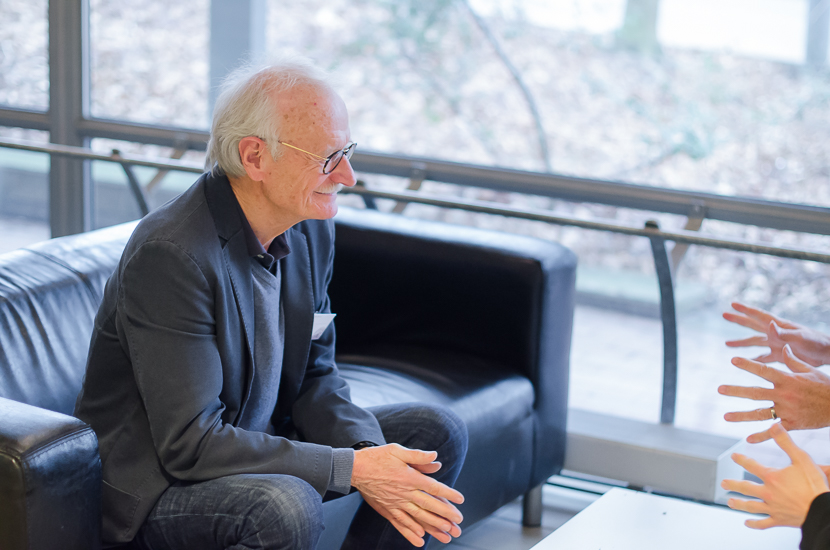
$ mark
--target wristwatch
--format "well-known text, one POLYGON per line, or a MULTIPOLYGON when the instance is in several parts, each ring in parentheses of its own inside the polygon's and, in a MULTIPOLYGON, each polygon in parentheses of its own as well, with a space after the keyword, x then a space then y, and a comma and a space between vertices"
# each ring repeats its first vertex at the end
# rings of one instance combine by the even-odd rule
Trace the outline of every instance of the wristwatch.
POLYGON ((373 447, 378 445, 374 443, 369 441, 362 441, 356 444, 351 446, 355 450, 360 450, 369 447, 373 447))

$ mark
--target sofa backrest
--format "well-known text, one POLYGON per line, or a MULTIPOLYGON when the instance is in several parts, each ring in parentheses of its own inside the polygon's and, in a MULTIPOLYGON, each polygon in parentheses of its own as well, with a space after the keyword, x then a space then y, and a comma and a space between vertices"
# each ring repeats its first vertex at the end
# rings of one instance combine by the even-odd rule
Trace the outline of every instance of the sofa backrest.
POLYGON ((84 374, 93 321, 101 299, 105 283, 117 264, 135 223, 130 223, 83 234, 50 240, 0 256, 0 396, 65 414, 72 414, 84 374))
POLYGON ((392 349, 406 348, 409 356, 421 349, 440 350, 466 357, 475 357, 506 370, 533 378, 540 365, 549 360, 548 343, 555 347, 567 367, 573 309, 573 292, 576 256, 561 244, 525 236, 386 214, 375 211, 341 208, 337 218, 334 275, 329 290, 333 312, 337 314, 337 354, 385 355, 392 349))
MULTIPOLYGON (((354 353, 383 346, 440 349, 480 358, 529 377, 556 355, 554 361, 567 365, 573 304, 573 280, 576 261, 573 253, 558 244, 527 237, 408 218, 373 211, 342 208, 336 219, 337 232, 334 276, 330 288, 333 312, 337 313, 338 353, 354 353), (548 304, 549 296, 568 296, 568 300, 548 304), (561 342, 549 335, 563 335, 561 342), (552 292, 558 286, 567 291, 552 292)), ((84 375, 92 326, 107 279, 114 270, 136 222, 74 236, 54 239, 0 256, 0 396, 70 415, 84 375)))

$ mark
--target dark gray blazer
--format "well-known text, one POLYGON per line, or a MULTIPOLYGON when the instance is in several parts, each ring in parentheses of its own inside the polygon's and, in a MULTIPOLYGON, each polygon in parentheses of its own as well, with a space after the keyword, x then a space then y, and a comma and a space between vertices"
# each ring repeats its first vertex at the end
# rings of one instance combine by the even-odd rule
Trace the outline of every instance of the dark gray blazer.
POLYGON ((84 384, 76 406, 76 416, 91 425, 98 436, 103 467, 103 537, 106 544, 130 541, 164 490, 177 480, 200 481, 238 473, 285 473, 304 479, 323 495, 330 481, 333 447, 348 447, 360 441, 385 442, 375 417, 350 402, 349 389, 335 367, 333 323, 318 340, 311 341, 313 313, 330 311, 327 289, 331 276, 334 247, 333 221, 304 221, 285 232, 291 253, 281 261, 285 335, 282 377, 274 420, 277 437, 236 427, 249 400, 253 375, 254 312, 250 262, 237 201, 225 176, 203 175, 187 192, 142 219, 129 241, 118 266, 109 280, 95 322, 84 384))

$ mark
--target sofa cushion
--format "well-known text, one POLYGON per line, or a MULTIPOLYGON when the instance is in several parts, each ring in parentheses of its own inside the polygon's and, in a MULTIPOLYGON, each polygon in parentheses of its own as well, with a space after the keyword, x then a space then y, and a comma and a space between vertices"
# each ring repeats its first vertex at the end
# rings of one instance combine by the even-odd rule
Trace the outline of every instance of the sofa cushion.
POLYGON ((458 414, 467 425, 470 441, 467 458, 456 485, 467 499, 460 508, 468 523, 476 522, 527 489, 530 482, 534 441, 534 388, 529 379, 492 363, 466 355, 448 351, 411 347, 374 346, 359 353, 338 355, 337 360, 342 375, 350 384, 353 400, 364 407, 400 402, 421 401, 443 404, 458 414), (482 480, 492 480, 492 484, 482 483, 482 480))

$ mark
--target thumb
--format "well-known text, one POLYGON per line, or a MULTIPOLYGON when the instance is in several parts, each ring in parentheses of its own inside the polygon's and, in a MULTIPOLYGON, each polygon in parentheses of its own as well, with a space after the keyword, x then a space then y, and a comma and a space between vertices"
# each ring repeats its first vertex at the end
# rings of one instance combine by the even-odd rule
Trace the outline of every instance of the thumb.
POLYGON ((807 461, 812 462, 812 460, 804 450, 797 446, 788 433, 781 425, 781 423, 776 423, 768 430, 772 435, 775 442, 789 457, 793 464, 799 464, 807 461))
POLYGON ((429 464, 435 461, 437 457, 437 451, 424 451, 402 447, 398 447, 393 450, 393 454, 402 461, 408 464, 429 464))
POLYGON ((784 358, 784 363, 792 372, 801 373, 811 372, 814 368, 797 357, 793 352, 790 345, 786 344, 783 348, 784 358))
POLYGON ((781 325, 775 320, 771 320, 769 326, 769 331, 780 339, 784 341, 792 341, 795 337, 798 330, 790 328, 786 328, 781 325))

